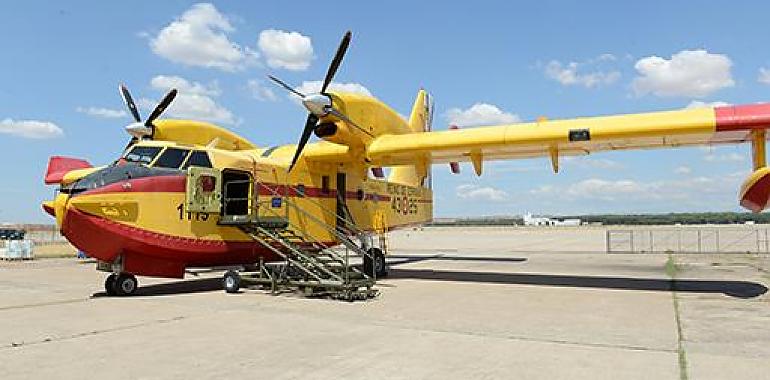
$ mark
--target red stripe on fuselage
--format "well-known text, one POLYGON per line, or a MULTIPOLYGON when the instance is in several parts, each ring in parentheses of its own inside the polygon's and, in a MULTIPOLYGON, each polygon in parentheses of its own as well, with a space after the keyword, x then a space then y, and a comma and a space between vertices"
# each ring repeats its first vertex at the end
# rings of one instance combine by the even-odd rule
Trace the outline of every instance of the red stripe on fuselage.
POLYGON ((770 127, 770 103, 732 106, 716 107, 714 110, 715 114, 716 126, 717 131, 761 129, 770 127))
POLYGON ((141 192, 179 192, 184 193, 186 185, 186 176, 182 175, 162 175, 160 176, 153 176, 130 179, 106 185, 98 188, 85 191, 77 195, 88 195, 112 193, 141 192))
MULTIPOLYGON (((186 176, 182 175, 162 175, 130 179, 110 184, 94 189, 83 192, 77 195, 89 195, 113 193, 140 192, 175 192, 184 193, 186 185, 186 176)), ((259 195, 271 196, 278 194, 282 196, 315 198, 336 199, 337 195, 337 191, 332 189, 325 189, 313 187, 306 187, 303 194, 295 187, 277 184, 263 183, 259 190, 259 195)), ((363 200, 370 201, 391 201, 391 196, 389 195, 370 193, 363 193, 363 200)), ((347 191, 345 195, 346 199, 361 200, 357 191, 347 191)), ((420 202, 431 202, 430 200, 424 199, 419 199, 420 202)))

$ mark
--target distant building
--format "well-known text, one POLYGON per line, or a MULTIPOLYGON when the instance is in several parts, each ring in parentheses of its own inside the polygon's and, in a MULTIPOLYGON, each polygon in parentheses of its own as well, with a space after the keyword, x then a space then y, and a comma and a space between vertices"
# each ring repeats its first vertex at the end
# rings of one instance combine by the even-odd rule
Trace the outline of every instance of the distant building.
POLYGON ((563 220, 544 217, 535 217, 530 213, 526 213, 523 217, 523 221, 525 226, 577 226, 581 225, 581 219, 563 219, 563 220))

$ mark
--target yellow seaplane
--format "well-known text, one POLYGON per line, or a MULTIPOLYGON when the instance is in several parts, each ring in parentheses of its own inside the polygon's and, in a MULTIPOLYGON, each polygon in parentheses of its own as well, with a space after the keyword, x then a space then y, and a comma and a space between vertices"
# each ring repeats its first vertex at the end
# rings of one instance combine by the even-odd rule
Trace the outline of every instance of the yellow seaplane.
POLYGON ((44 183, 59 185, 55 199, 43 203, 43 208, 54 217, 62 234, 76 247, 98 261, 97 268, 110 273, 104 284, 108 295, 130 295, 138 289, 137 275, 181 279, 189 268, 233 266, 222 278, 225 291, 234 292, 247 284, 261 284, 273 290, 289 287, 311 294, 324 294, 347 299, 371 297, 375 280, 387 274, 385 233, 392 229, 431 221, 433 206, 430 176, 432 164, 449 164, 455 173, 459 162, 471 162, 476 175, 481 175, 485 161, 547 157, 557 173, 561 157, 606 151, 719 144, 752 143, 754 171, 745 181, 739 192, 740 204, 756 213, 766 208, 770 194, 770 173, 765 160, 766 129, 770 124, 770 103, 557 120, 540 119, 534 122, 463 129, 431 130, 433 103, 427 91, 419 90, 408 121, 375 97, 327 90, 349 46, 350 31, 343 38, 317 94, 304 94, 273 76, 269 78, 298 97, 309 113, 298 144, 260 147, 223 128, 199 121, 158 119, 177 93, 171 89, 144 122, 125 85, 119 90, 135 121, 125 128, 132 138, 120 158, 107 166, 92 167, 86 160, 57 156, 50 158, 44 183), (314 133, 321 141, 308 143, 314 133))

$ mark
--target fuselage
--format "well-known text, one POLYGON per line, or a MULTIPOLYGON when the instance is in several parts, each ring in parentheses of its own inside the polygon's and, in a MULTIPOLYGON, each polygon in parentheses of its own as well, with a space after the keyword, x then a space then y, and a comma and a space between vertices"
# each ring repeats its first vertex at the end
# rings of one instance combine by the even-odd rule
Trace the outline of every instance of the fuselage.
POLYGON ((289 173, 286 169, 288 157, 294 152, 294 145, 235 150, 166 141, 142 141, 129 149, 120 160, 109 166, 79 172, 82 177, 64 181, 55 200, 44 205, 47 211, 55 215, 65 237, 80 250, 105 263, 119 262, 124 271, 140 275, 182 278, 185 268, 245 264, 279 259, 272 251, 261 245, 236 226, 222 225, 220 220, 227 215, 251 214, 263 217, 284 216, 290 224, 319 241, 334 244, 337 240, 334 233, 321 225, 334 226, 339 224, 340 210, 344 209, 358 228, 370 231, 382 231, 428 221, 432 216, 432 194, 428 187, 401 184, 371 177, 367 169, 330 162, 302 162, 289 173), (190 167, 211 168, 221 174, 221 207, 207 211, 189 211, 195 183, 190 180, 190 167))

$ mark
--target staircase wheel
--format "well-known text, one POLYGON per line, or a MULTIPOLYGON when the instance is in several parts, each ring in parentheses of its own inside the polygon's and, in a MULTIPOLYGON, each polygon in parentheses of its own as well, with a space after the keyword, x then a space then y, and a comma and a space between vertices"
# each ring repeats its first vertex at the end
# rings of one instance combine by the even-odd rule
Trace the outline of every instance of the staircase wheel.
POLYGON ((369 275, 375 274, 377 278, 381 278, 387 276, 388 269, 384 254, 381 249, 375 247, 368 249, 368 255, 364 256, 364 272, 369 275))
POLYGON ((223 286, 226 293, 236 293, 240 290, 241 278, 237 271, 232 270, 228 270, 223 277, 223 286))

